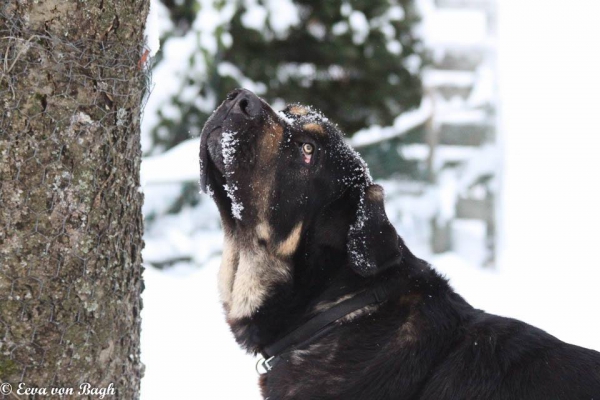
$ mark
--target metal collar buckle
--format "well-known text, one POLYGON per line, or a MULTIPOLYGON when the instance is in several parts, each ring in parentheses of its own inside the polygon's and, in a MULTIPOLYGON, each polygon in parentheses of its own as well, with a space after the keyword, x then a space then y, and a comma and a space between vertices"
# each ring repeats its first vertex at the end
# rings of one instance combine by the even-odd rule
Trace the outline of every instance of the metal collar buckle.
POLYGON ((267 359, 263 358, 262 358, 258 360, 255 366, 256 371, 259 375, 263 375, 269 372, 273 367, 270 363, 273 360, 274 356, 271 357, 267 359), (260 369, 258 368, 262 368, 262 370, 260 369))

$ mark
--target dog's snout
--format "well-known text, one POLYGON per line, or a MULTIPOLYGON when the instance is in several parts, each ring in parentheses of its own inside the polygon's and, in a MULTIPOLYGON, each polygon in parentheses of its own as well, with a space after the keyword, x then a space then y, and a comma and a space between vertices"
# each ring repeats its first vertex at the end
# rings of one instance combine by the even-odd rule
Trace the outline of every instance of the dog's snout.
POLYGON ((232 111, 235 113, 238 113, 249 119, 253 119, 259 115, 261 111, 262 107, 262 103, 260 99, 252 92, 248 90, 244 89, 239 89, 230 93, 227 98, 230 101, 234 103, 232 111))

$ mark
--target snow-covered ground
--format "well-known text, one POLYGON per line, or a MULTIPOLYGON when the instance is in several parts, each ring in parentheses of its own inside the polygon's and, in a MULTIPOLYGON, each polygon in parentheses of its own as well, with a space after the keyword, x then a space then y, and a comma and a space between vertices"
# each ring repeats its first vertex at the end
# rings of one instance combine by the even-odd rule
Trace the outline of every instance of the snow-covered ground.
MULTIPOLYGON (((481 240, 480 225, 467 223, 460 230, 462 246, 453 253, 431 256, 419 240, 421 233, 411 229, 411 221, 403 220, 401 211, 413 207, 428 208, 425 202, 409 202, 394 194, 398 188, 396 182, 382 182, 388 195, 388 212, 410 247, 449 277, 453 287, 475 306, 497 314, 518 318, 546 330, 561 339, 575 344, 600 350, 600 156, 600 55, 600 4, 592 0, 574 0, 568 4, 539 0, 519 1, 499 0, 499 87, 501 96, 500 137, 503 149, 503 173, 499 219, 501 240, 498 269, 489 271, 476 266, 475 241, 481 240)), ((142 345, 142 358, 147 370, 142 385, 142 399, 260 399, 253 358, 244 354, 235 343, 225 323, 218 300, 216 282, 221 238, 213 205, 205 200, 197 207, 184 209, 177 217, 163 219, 161 225, 148 230, 144 256, 147 261, 168 255, 175 260, 183 254, 190 261, 181 261, 163 272, 148 266, 145 275, 142 345)), ((155 157, 143 166, 147 209, 158 210, 169 205, 169 199, 179 193, 181 182, 197 179, 197 143, 189 142, 163 156, 155 157)))
MULTIPOLYGON (((164 272, 151 268, 146 269, 142 331, 142 358, 146 366, 146 373, 142 383, 142 400, 164 399, 166 394, 173 399, 260 399, 254 358, 243 353, 237 345, 227 327, 218 299, 216 280, 219 259, 215 256, 201 268, 180 264, 164 272)), ((547 330, 561 339, 580 345, 600 350, 600 323, 598 315, 598 290, 582 294, 568 285, 561 290, 555 291, 564 281, 553 275, 540 275, 525 268, 512 272, 496 272, 474 267, 453 253, 430 258, 437 269, 450 277, 453 287, 473 304, 490 312, 519 318, 547 330)), ((584 277, 597 283, 598 270, 584 277)))
POLYGON ((253 358, 243 353, 235 342, 225 323, 218 299, 216 280, 219 260, 214 258, 201 268, 191 267, 187 263, 176 266, 164 273, 152 268, 146 269, 142 331, 142 356, 146 369, 142 385, 142 399, 233 399, 260 399, 253 358))
POLYGON ((545 328, 560 338, 600 350, 600 112, 600 25, 600 2, 584 0, 575 0, 567 5, 540 0, 518 2, 500 1, 499 63, 501 104, 501 138, 504 142, 504 173, 500 222, 502 235, 500 271, 504 279, 511 279, 507 294, 512 295, 515 291, 524 292, 531 284, 535 284, 527 301, 515 308, 512 314, 545 328))

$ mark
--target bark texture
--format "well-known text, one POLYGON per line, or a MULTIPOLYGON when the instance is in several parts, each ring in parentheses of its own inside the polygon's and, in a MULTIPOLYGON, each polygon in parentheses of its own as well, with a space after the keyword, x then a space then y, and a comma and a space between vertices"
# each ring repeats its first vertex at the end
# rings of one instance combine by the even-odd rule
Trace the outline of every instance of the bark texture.
POLYGON ((74 387, 76 393, 81 383, 88 382, 93 387, 106 387, 112 382, 117 393, 112 398, 133 399, 138 397, 140 380, 143 373, 139 347, 141 298, 142 195, 139 189, 140 147, 140 109, 146 86, 146 77, 143 71, 143 29, 149 5, 147 0, 4 0, 0 6, 0 256, 0 380, 12 384, 15 391, 20 381, 31 387, 74 387))

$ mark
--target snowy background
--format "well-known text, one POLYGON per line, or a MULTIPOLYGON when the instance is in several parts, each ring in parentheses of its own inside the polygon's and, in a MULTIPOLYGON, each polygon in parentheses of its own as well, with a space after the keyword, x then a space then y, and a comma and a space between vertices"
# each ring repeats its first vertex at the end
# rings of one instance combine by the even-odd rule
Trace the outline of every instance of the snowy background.
MULTIPOLYGON (((436 146, 434 158, 431 146, 415 143, 401 147, 404 158, 430 163, 429 171, 435 174, 434 184, 389 177, 380 181, 386 190, 388 215, 414 252, 450 278, 452 286, 475 306, 493 313, 514 317, 538 326, 565 341, 600 350, 600 156, 600 57, 594 49, 600 48, 599 7, 593 1, 575 0, 565 6, 538 0, 515 2, 500 0, 498 5, 482 0, 423 0, 418 3, 423 17, 420 32, 433 57, 433 67, 422 72, 426 95, 418 108, 398 116, 391 127, 370 126, 349 139, 359 148, 390 140, 426 122, 442 133, 486 125, 492 136, 476 146, 436 146), (492 218, 461 218, 460 201, 483 201, 493 192, 492 218), (472 69, 448 71, 440 67, 451 54, 474 54, 480 57, 472 69), (490 236, 490 220, 495 230, 490 236)), ((162 58, 153 69, 153 87, 144 115, 142 135, 146 154, 142 167, 146 215, 145 282, 142 341, 142 358, 147 370, 142 385, 142 399, 259 399, 254 358, 244 354, 235 343, 225 323, 217 295, 216 279, 222 240, 216 208, 207 198, 168 213, 185 185, 199 181, 198 139, 192 137, 166 152, 153 145, 150 132, 165 114, 177 119, 180 110, 164 100, 176 94, 192 98, 199 88, 181 88, 181 79, 189 73, 189 61, 200 42, 209 58, 220 27, 232 11, 226 5, 216 11, 209 0, 197 0, 201 10, 187 35, 163 38, 174 29, 166 8, 154 0, 147 30, 149 47, 162 58), (158 39, 164 39, 159 51, 158 39)), ((279 5, 282 25, 294 23, 289 1, 266 3, 279 5)), ((193 99, 199 107, 211 108, 219 100, 208 97, 193 99)), ((221 73, 239 73, 231 65, 221 73)), ((243 86, 260 91, 250 80, 243 86)))

